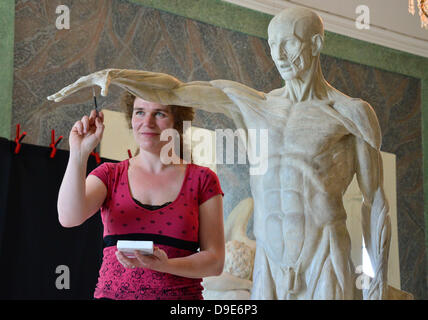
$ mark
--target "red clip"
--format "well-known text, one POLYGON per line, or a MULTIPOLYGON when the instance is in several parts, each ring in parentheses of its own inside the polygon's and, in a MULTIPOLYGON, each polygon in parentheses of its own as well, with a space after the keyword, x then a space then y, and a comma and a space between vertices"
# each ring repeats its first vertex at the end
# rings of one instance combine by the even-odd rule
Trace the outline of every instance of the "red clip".
POLYGON ((91 152, 91 155, 95 157, 96 158, 96 162, 98 165, 101 161, 99 154, 96 152, 91 152))
POLYGON ((57 150, 56 146, 57 146, 59 142, 63 139, 63 136, 60 136, 56 142, 55 139, 55 130, 52 130, 51 133, 51 144, 48 146, 53 149, 52 150, 50 154, 50 158, 54 158, 56 154, 57 150))
POLYGON ((128 154, 129 158, 132 158, 132 154, 130 149, 126 150, 128 151, 128 154))
POLYGON ((14 152, 16 154, 18 154, 20 151, 21 147, 21 143, 20 143, 27 133, 25 132, 22 133, 22 135, 20 135, 20 124, 17 124, 16 127, 16 137, 14 141, 15 141, 16 145, 14 152))

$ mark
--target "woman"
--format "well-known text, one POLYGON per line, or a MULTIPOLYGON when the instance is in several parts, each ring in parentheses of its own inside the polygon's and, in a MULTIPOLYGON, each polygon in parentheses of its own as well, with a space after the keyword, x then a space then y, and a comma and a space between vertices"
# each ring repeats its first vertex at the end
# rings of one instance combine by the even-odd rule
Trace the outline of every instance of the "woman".
POLYGON ((193 112, 191 108, 163 105, 146 101, 127 93, 121 101, 127 110, 134 137, 140 148, 137 156, 118 163, 102 163, 86 177, 88 157, 101 140, 104 128, 102 111, 97 117, 95 110, 75 123, 69 136, 70 157, 58 197, 59 220, 62 226, 69 227, 80 225, 100 209, 104 228, 104 241, 103 260, 94 297, 113 299, 202 299, 201 278, 221 274, 224 262, 224 233, 223 229, 222 192, 217 176, 208 168, 185 162, 172 151, 172 157, 179 160, 168 164, 161 159, 161 149, 171 142, 161 140, 160 135, 165 129, 175 129, 179 132, 182 143, 183 120, 193 120, 193 112), (116 242, 120 240, 152 240, 155 245, 153 255, 144 256, 135 251, 135 258, 129 258, 117 251, 116 242))

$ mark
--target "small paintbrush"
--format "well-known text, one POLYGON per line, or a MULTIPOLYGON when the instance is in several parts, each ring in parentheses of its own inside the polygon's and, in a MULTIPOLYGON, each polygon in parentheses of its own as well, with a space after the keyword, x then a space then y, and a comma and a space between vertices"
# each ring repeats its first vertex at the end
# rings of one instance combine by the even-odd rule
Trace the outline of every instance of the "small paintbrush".
POLYGON ((93 95, 94 103, 95 105, 96 115, 98 118, 98 109, 96 97, 94 87, 92 87, 93 95))

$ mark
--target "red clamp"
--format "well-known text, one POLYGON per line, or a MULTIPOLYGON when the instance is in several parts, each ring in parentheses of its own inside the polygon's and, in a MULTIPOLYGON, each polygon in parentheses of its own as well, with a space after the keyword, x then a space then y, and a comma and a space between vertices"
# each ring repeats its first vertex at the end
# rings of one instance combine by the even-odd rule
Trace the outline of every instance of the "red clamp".
POLYGON ((17 124, 16 127, 16 137, 14 141, 15 141, 16 145, 14 152, 16 154, 18 154, 20 151, 21 147, 21 143, 20 143, 27 133, 25 132, 23 132, 20 136, 20 124, 17 124))
POLYGON ((50 158, 54 158, 56 154, 57 150, 56 146, 57 146, 59 142, 63 139, 63 136, 60 136, 56 142, 55 139, 55 130, 52 130, 51 133, 51 144, 48 146, 53 149, 52 150, 50 154, 50 158))
POLYGON ((132 158, 132 154, 130 149, 127 150, 129 158, 132 158))
POLYGON ((99 152, 94 152, 96 151, 92 152, 91 151, 91 155, 95 157, 96 158, 96 162, 98 165, 101 161, 101 159, 98 153, 99 152))

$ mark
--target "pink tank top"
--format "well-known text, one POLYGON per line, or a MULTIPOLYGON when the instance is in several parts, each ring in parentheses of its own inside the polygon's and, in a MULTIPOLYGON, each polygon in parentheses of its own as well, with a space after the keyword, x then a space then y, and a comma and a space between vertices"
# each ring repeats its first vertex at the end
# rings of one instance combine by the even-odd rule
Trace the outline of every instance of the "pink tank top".
POLYGON ((129 190, 128 175, 129 159, 118 163, 103 163, 90 173, 98 177, 107 186, 107 196, 101 208, 101 215, 104 228, 104 242, 103 259, 95 292, 93 297, 122 300, 169 299, 202 299, 202 279, 193 279, 155 271, 143 268, 127 269, 120 264, 115 256, 117 240, 151 240, 157 246, 165 251, 169 258, 183 257, 196 253, 199 248, 199 206, 207 200, 216 195, 223 194, 217 175, 209 168, 192 164, 187 165, 185 175, 181 189, 177 197, 172 203, 155 210, 149 210, 143 207, 133 199, 129 190))

